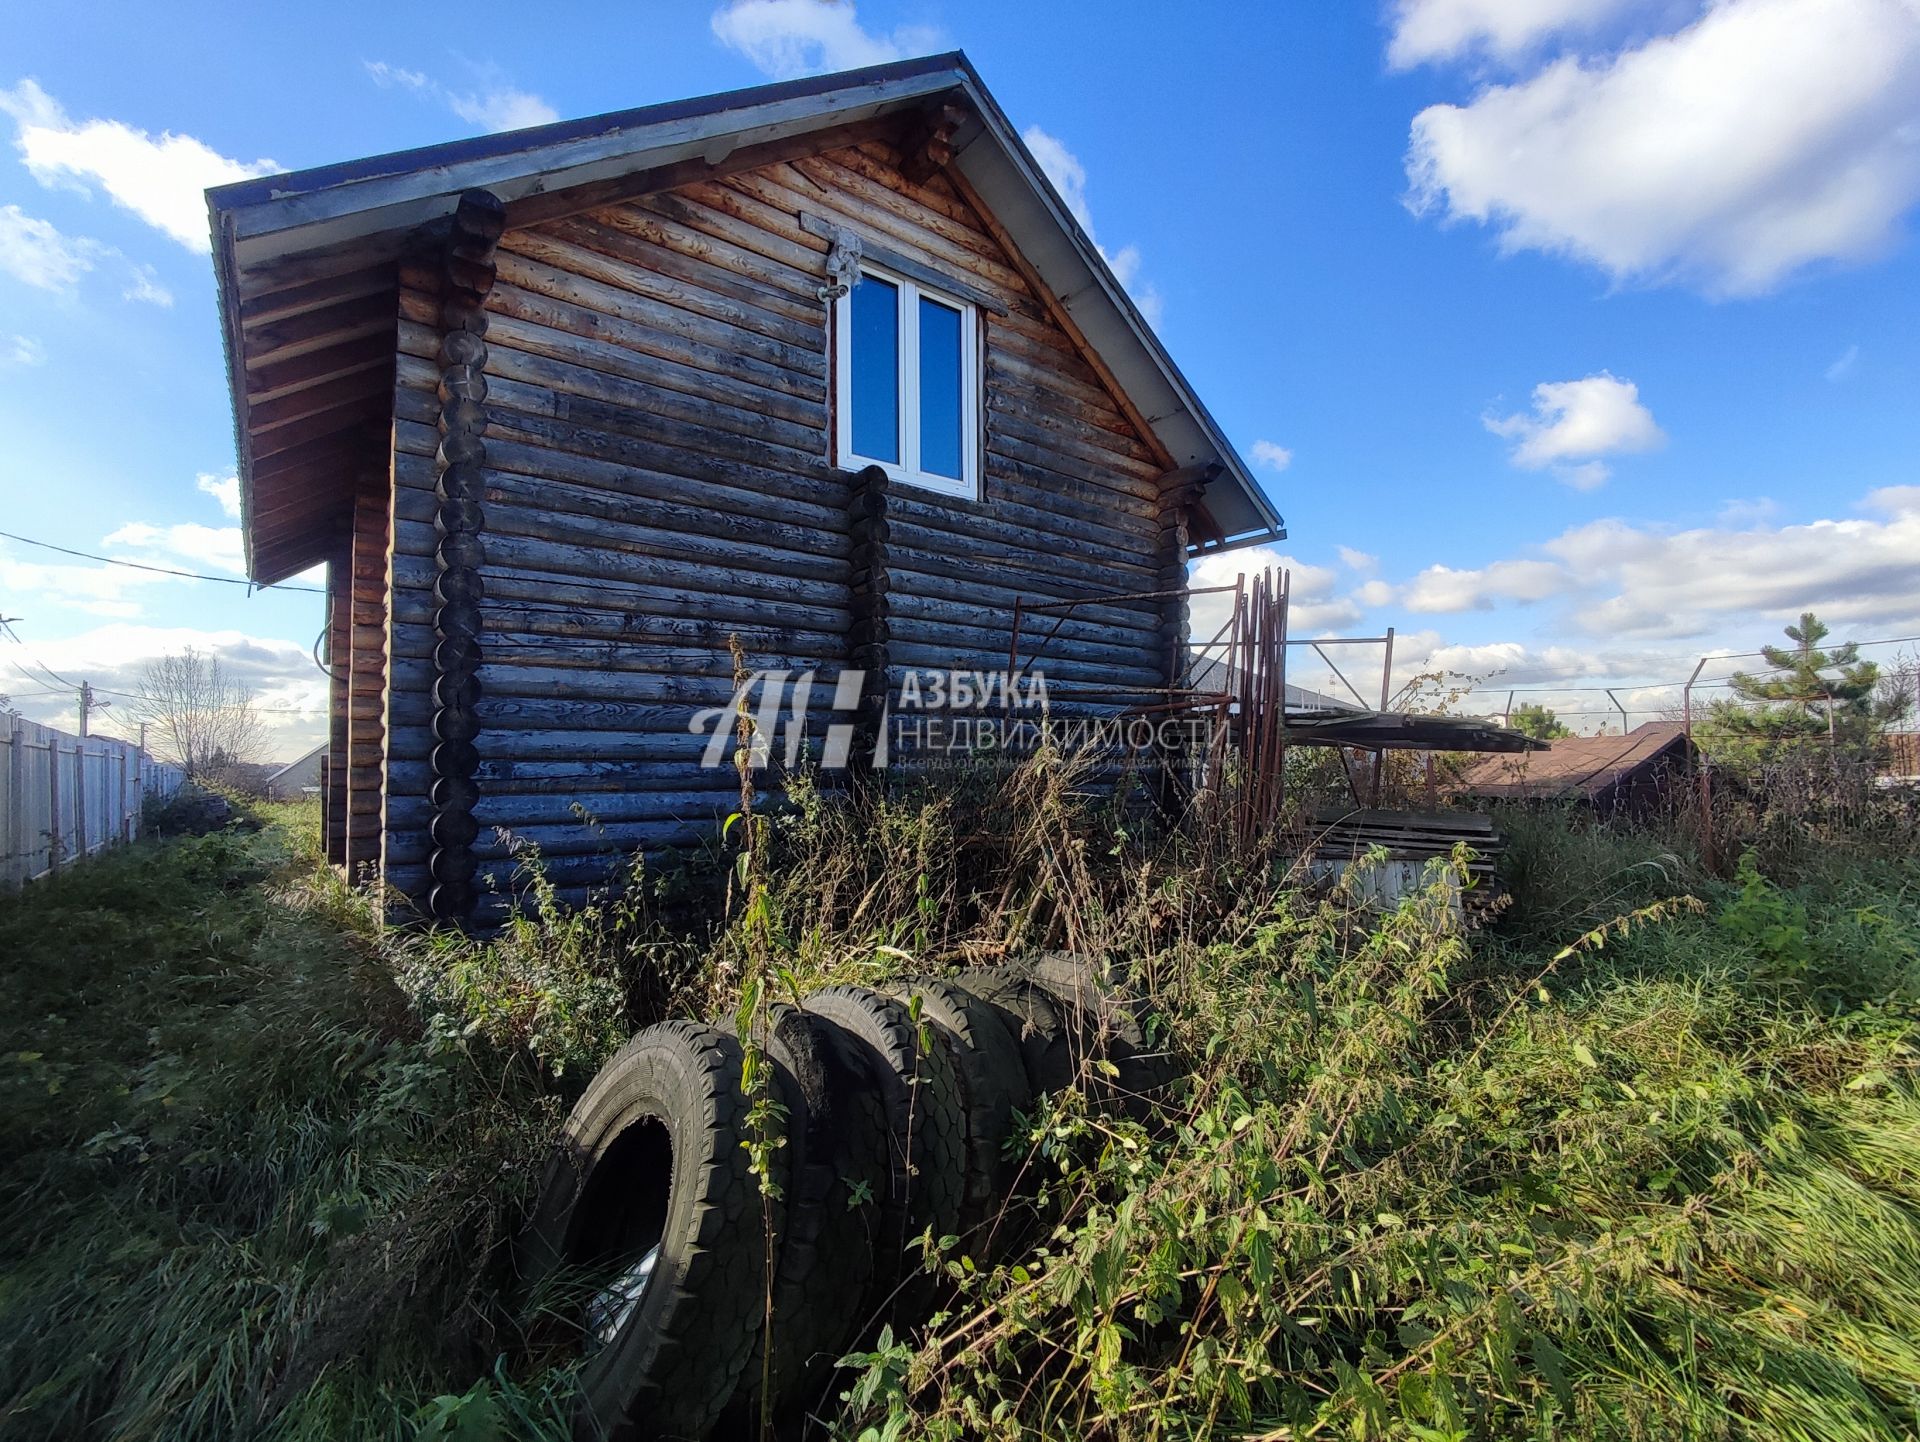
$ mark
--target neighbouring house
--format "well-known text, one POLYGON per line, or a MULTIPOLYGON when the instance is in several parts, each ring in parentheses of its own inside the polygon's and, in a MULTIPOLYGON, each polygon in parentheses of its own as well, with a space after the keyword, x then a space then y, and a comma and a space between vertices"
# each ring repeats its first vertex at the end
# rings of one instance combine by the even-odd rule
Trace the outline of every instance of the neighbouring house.
POLYGON ((324 763, 329 743, 323 742, 307 753, 270 773, 264 780, 264 792, 268 800, 285 801, 296 800, 304 796, 319 794, 323 777, 324 763))
POLYGON ((1556 739, 1547 749, 1482 759, 1460 775, 1454 787, 1454 794, 1478 800, 1562 801, 1583 804, 1601 815, 1644 814, 1658 808, 1680 793, 1691 777, 1698 752, 1679 723, 1647 721, 1624 735, 1602 735, 1556 739))
MULTIPOLYGON (((699 713, 734 696, 733 635, 752 669, 883 675, 896 695, 912 671, 1005 671, 1019 603, 1075 606, 1043 615, 1051 687, 1110 702, 1180 681, 1187 659, 1186 563, 1192 554, 1284 537, 1280 518, 964 57, 952 53, 232 184, 208 193, 235 417, 249 576, 266 585, 326 562, 332 690, 325 807, 330 856, 359 875, 375 873, 423 915, 484 921, 513 870, 512 837, 537 844, 564 896, 604 876, 611 855, 708 837, 737 797, 738 778, 705 760, 699 713)), ((872 744, 872 687, 855 702, 859 744, 872 744)))

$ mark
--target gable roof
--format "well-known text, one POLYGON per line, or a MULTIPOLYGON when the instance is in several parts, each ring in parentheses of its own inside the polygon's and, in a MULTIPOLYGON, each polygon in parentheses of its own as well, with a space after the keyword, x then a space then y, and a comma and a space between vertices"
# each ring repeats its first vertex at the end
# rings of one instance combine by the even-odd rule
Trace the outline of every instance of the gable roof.
POLYGON ((329 743, 323 741, 304 754, 270 772, 264 779, 265 785, 275 783, 288 774, 320 757, 328 748, 329 743))
POLYGON ((1203 502, 1219 533, 1209 549, 1285 538, 1279 515, 961 52, 955 52, 455 142, 231 184, 207 192, 235 424, 249 575, 268 584, 324 557, 331 542, 315 533, 339 507, 327 494, 353 483, 341 470, 367 464, 391 394, 393 261, 430 241, 464 191, 484 187, 507 203, 509 225, 531 223, 558 193, 590 185, 613 194, 624 180, 660 172, 659 190, 695 178, 688 168, 714 167, 857 122, 913 115, 945 102, 960 101, 967 117, 954 133, 952 162, 1070 318, 1175 466, 1207 481, 1203 502))
POLYGON ((1683 727, 1677 723, 1649 721, 1626 734, 1563 738, 1553 741, 1548 749, 1513 758, 1480 761, 1461 773, 1455 790, 1481 797, 1556 799, 1565 798, 1597 799, 1613 789, 1628 784, 1640 770, 1670 757, 1684 754, 1689 744, 1683 727))

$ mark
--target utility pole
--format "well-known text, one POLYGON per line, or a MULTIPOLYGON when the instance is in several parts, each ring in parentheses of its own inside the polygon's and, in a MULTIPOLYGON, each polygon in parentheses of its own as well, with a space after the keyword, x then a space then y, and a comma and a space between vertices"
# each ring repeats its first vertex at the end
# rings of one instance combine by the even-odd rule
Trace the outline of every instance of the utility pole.
POLYGON ((93 689, 89 682, 82 681, 78 693, 79 723, 79 735, 83 740, 90 736, 90 716, 94 711, 107 709, 111 703, 94 699, 93 689))

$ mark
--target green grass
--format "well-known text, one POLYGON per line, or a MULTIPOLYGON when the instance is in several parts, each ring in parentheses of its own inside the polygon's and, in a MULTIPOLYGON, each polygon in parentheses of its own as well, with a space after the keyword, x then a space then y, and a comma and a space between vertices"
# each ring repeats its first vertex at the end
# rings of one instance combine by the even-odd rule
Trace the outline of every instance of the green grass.
POLYGON ((415 1413, 439 1391, 462 1392, 489 1371, 509 1316, 493 1294, 501 1220, 524 1187, 553 1107, 525 1082, 531 1069, 424 1031, 380 963, 363 907, 314 866, 312 808, 287 807, 262 831, 135 845, 0 903, 6 1013, 0 1017, 0 1190, 8 1222, 0 1234, 0 1435, 11 1437, 415 1436, 415 1413))
POLYGON ((134 847, 0 904, 0 1204, 0 1437, 564 1437, 569 1374, 527 1341, 503 1254, 567 1096, 625 1031, 658 1015, 729 1012, 742 996, 977 962, 1039 944, 1086 949, 1147 996, 1192 1077, 1156 1129, 1089 1114, 1069 1096, 1028 1120, 1037 1240, 991 1268, 947 1257, 956 1301, 921 1331, 883 1341, 853 1365, 835 1431, 846 1438, 1876 1438, 1920 1435, 1920 859, 1880 838, 1800 849, 1791 869, 1711 876, 1679 837, 1602 828, 1551 811, 1506 817, 1513 902, 1492 932, 1462 936, 1438 888, 1385 917, 1284 891, 1263 860, 1175 840, 1123 842, 1044 762, 976 795, 920 789, 848 803, 806 791, 768 829, 751 901, 665 877, 623 904, 527 921, 491 942, 377 941, 367 908, 314 860, 311 810, 283 809, 263 831, 134 847))

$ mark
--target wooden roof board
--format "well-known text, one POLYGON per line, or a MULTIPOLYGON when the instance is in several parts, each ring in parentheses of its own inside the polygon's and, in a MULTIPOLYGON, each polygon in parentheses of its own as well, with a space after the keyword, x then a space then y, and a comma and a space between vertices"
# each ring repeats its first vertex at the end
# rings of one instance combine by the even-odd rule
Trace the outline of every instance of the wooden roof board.
POLYGON ((254 579, 269 580, 253 559, 256 542, 252 405, 333 381, 341 372, 325 366, 351 354, 349 333, 316 337, 297 329, 308 351, 259 366, 255 328, 307 309, 335 283, 343 300, 366 294, 367 275, 423 241, 467 189, 486 187, 510 204, 655 168, 702 161, 718 166, 735 152, 889 114, 907 115, 957 93, 974 114, 955 136, 953 168, 994 212, 1176 465, 1219 464, 1222 473, 1203 498, 1220 546, 1284 538, 1284 523, 962 53, 955 52, 398 153, 220 187, 207 192, 242 481, 243 525, 254 579))
POLYGON ((1671 755, 1683 753, 1687 744, 1683 728, 1675 722, 1646 722, 1628 734, 1565 738, 1553 741, 1547 750, 1478 762, 1461 774, 1454 789, 1461 794, 1485 797, 1550 799, 1579 797, 1590 798, 1629 782, 1638 771, 1671 755))

